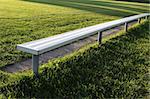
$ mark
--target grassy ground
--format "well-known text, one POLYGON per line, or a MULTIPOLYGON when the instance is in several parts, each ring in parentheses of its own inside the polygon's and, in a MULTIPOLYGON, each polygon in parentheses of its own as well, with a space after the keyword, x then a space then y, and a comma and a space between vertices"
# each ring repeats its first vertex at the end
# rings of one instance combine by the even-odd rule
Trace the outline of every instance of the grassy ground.
POLYGON ((122 1, 133 2, 146 3, 150 3, 150 1, 148 0, 116 0, 118 1, 122 1))
POLYGON ((0 55, 0 67, 17 62, 19 61, 30 57, 30 55, 16 50, 16 45, 19 44, 37 39, 38 39, 54 35, 68 31, 96 24, 105 22, 131 15, 136 14, 147 12, 148 12, 148 4, 133 3, 123 2, 119 2, 107 0, 94 0, 96 1, 90 0, 0 0, 0 55))
POLYGON ((38 80, 33 77, 29 71, 27 72, 15 74, 11 74, 0 72, 2 76, 1 77, 0 82, 1 97, 7 96, 23 98, 24 97, 52 98, 100 98, 141 98, 145 97, 148 93, 148 83, 149 79, 147 73, 148 75, 148 70, 150 65, 148 56, 150 55, 149 50, 150 46, 149 43, 150 35, 149 26, 149 22, 142 23, 144 24, 132 29, 126 33, 118 37, 112 39, 106 42, 100 47, 96 44, 87 46, 79 51, 72 54, 63 58, 57 59, 46 64, 40 69, 40 79, 38 80))

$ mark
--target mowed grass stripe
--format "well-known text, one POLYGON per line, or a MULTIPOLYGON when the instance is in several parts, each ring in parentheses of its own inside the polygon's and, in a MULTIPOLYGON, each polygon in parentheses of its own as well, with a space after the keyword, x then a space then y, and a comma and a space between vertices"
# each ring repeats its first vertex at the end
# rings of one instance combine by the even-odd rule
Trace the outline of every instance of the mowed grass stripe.
MULTIPOLYGON (((122 17, 123 16, 128 16, 133 14, 137 14, 138 11, 136 11, 136 13, 132 11, 138 10, 136 9, 130 8, 130 7, 129 5, 129 9, 126 7, 123 8, 119 6, 118 7, 116 3, 115 5, 117 6, 114 6, 110 5, 111 3, 107 5, 108 4, 102 4, 105 2, 100 0, 101 1, 86 0, 88 1, 82 0, 77 1, 75 0, 63 0, 59 1, 61 0, 55 0, 58 2, 53 2, 53 0, 25 0, 23 1, 28 1, 32 2, 41 3, 45 4, 54 5, 65 7, 73 8, 81 10, 93 12, 98 13, 105 14, 109 15, 122 17), (116 10, 120 10, 121 11, 116 11, 116 10), (96 7, 96 5, 98 6, 100 7, 96 7), (126 13, 123 12, 126 11, 126 13), (97 3, 94 3, 95 2, 97 3)), ((148 10, 145 10, 147 8, 148 9, 149 5, 147 4, 144 5, 144 4, 139 8, 146 8, 142 10, 144 11, 139 11, 139 13, 145 11, 143 12, 148 12, 148 10)), ((137 4, 136 2, 135 5, 137 4)), ((106 3, 108 3, 107 1, 106 3)), ((132 6, 134 6, 133 4, 132 6)))
POLYGON ((103 7, 106 8, 104 7, 108 8, 106 7, 110 8, 115 9, 115 8, 119 10, 119 9, 123 11, 123 10, 126 11, 134 11, 139 12, 137 11, 142 12, 143 12, 143 13, 150 10, 147 8, 150 7, 150 6, 146 4, 144 5, 145 4, 136 6, 134 5, 122 5, 124 4, 118 5, 120 4, 104 1, 106 2, 99 0, 100 1, 86 0, 78 0, 80 1, 72 0, 67 0, 67 2, 69 2, 81 4, 93 5, 94 7, 94 5, 97 6, 103 7), (141 6, 143 7, 138 7, 141 6))

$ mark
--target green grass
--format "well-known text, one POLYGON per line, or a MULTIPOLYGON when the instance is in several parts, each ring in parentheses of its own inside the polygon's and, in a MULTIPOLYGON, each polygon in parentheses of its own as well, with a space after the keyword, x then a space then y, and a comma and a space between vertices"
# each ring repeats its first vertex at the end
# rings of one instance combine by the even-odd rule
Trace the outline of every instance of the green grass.
POLYGON ((143 13, 148 11, 147 7, 150 6, 147 4, 133 3, 102 0, 94 0, 96 1, 90 0, 44 0, 0 0, 0 55, 0 67, 7 65, 12 64, 27 58, 31 57, 31 55, 16 50, 16 45, 19 44, 38 39, 62 33, 68 31, 76 29, 101 23, 113 20, 127 16, 135 14, 143 13))
POLYGON ((150 1, 148 0, 115 0, 118 1, 122 1, 133 2, 146 3, 150 3, 150 1))
POLYGON ((90 98, 88 99, 95 98, 144 98, 148 93, 148 80, 149 82, 148 74, 148 70, 150 65, 149 60, 149 54, 150 56, 149 49, 150 48, 149 41, 150 37, 149 24, 150 22, 145 22, 141 25, 131 29, 126 33, 121 33, 121 35, 112 39, 108 40, 100 47, 96 44, 89 45, 72 54, 68 56, 51 61, 40 68, 40 79, 38 80, 31 76, 31 71, 27 71, 23 73, 12 74, 0 72, 2 76, 0 80, 1 81, 0 86, 1 93, 1 97, 9 97, 14 98, 12 97, 27 98, 31 97, 46 98, 90 98))

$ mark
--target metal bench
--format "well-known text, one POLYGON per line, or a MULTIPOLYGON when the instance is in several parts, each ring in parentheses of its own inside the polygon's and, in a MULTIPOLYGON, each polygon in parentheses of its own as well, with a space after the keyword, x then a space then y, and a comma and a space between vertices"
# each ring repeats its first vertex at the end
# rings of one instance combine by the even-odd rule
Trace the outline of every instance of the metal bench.
POLYGON ((99 44, 101 44, 102 36, 102 32, 106 30, 120 25, 125 24, 125 31, 127 31, 129 21, 130 22, 136 20, 140 23, 141 18, 145 18, 147 19, 150 14, 148 13, 143 13, 145 14, 136 15, 128 17, 121 19, 116 20, 104 23, 93 26, 88 27, 76 30, 53 36, 46 38, 41 39, 29 42, 22 44, 17 45, 17 49, 28 53, 32 54, 32 68, 35 75, 38 76, 39 59, 39 55, 49 51, 73 42, 77 41, 77 40, 85 38, 98 33, 98 40, 99 44))

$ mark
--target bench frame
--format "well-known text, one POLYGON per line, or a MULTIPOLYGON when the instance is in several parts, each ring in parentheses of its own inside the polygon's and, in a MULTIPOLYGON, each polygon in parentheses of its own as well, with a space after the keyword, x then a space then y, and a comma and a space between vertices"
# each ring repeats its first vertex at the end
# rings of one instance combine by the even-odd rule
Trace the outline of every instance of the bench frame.
MULTIPOLYGON (((79 29, 81 30, 85 29, 85 32, 88 31, 90 30, 88 29, 92 29, 92 32, 87 33, 86 35, 82 35, 76 38, 73 38, 72 41, 67 40, 69 41, 65 43, 60 45, 59 46, 57 45, 55 45, 59 47, 57 47, 52 49, 54 49, 55 49, 62 46, 67 45, 65 44, 69 44, 80 39, 82 39, 86 37, 88 37, 94 34, 97 34, 98 32, 98 36, 97 40, 100 46, 102 43, 102 35, 103 31, 119 26, 124 24, 124 29, 126 33, 128 30, 128 24, 129 22, 138 20, 138 23, 141 23, 141 19, 143 18, 148 19, 148 18, 150 15, 149 13, 143 13, 145 14, 136 15, 120 19, 104 23, 93 26, 87 27, 87 31, 86 29, 86 28, 79 29)), ((39 61, 39 55, 44 53, 47 52, 49 52, 47 51, 37 54, 33 53, 32 50, 33 49, 28 49, 21 45, 25 45, 23 44, 19 44, 18 46, 17 44, 17 49, 25 52, 33 54, 32 55, 32 68, 35 75, 36 77, 40 76, 38 75, 39 61)), ((51 50, 52 50, 51 48, 49 51, 51 50)), ((52 37, 53 39, 53 36, 52 37)), ((61 41, 60 42, 61 44, 61 41)))

